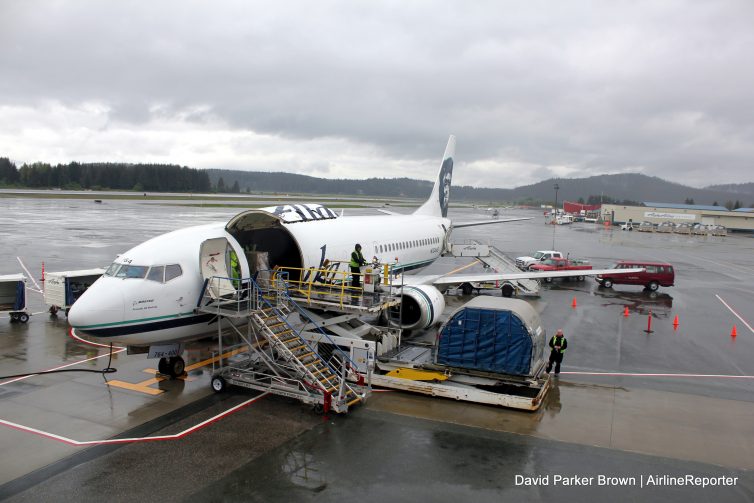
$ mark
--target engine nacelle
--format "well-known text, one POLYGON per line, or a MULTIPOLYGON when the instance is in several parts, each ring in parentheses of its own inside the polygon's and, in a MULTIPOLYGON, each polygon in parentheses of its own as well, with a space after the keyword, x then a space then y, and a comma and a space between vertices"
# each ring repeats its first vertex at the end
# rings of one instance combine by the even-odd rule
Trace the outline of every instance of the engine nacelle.
POLYGON ((403 286, 401 294, 402 302, 400 308, 394 308, 392 312, 397 316, 400 312, 400 324, 401 328, 408 330, 428 328, 440 319, 445 307, 445 301, 441 292, 433 286, 427 285, 418 285, 416 286, 403 286))

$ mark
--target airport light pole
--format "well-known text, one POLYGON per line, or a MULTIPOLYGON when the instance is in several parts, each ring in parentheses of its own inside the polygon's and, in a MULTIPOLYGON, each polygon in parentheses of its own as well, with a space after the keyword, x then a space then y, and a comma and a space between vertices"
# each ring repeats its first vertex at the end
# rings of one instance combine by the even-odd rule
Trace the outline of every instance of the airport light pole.
MULTIPOLYGON (((558 191, 560 187, 557 183, 554 184, 555 196, 555 203, 553 211, 553 219, 552 224, 556 224, 557 222, 557 199, 558 191)), ((553 229, 552 250, 556 249, 555 248, 555 229, 553 226, 553 229)))
POLYGON ((558 191, 560 187, 559 186, 556 182, 554 186, 555 194, 555 204, 554 206, 555 214, 557 217, 558 201, 558 191))

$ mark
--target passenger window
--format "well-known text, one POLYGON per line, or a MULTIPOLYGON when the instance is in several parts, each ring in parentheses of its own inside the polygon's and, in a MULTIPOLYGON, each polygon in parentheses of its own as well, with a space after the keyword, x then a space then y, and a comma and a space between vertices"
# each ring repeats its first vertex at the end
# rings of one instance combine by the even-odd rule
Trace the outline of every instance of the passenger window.
POLYGON ((146 279, 160 283, 164 282, 163 281, 164 273, 165 266, 152 266, 149 272, 146 279))
POLYGON ((649 273, 657 273, 657 267, 655 266, 647 265, 646 268, 646 272, 649 273))
POLYGON ((176 278, 182 275, 182 270, 180 265, 176 264, 167 265, 165 269, 165 282, 171 281, 171 280, 176 278))

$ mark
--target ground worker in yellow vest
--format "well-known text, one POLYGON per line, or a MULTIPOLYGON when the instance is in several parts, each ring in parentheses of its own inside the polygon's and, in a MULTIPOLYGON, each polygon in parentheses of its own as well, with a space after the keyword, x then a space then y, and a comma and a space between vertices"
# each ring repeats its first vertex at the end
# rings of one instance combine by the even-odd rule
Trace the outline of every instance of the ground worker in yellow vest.
POLYGON ((367 263, 362 254, 361 249, 362 249, 361 245, 357 243, 354 250, 351 254, 351 258, 349 264, 352 277, 352 281, 351 286, 355 288, 361 288, 361 274, 360 267, 366 265, 367 263))
POLYGON ((549 374, 552 369, 553 363, 555 363, 555 373, 556 375, 560 373, 560 369, 564 353, 567 347, 567 342, 562 329, 558 329, 555 334, 550 340, 549 344, 551 351, 546 371, 549 374))
POLYGON ((237 254, 232 248, 229 252, 230 266, 230 271, 232 278, 232 282, 235 289, 238 289, 240 285, 241 274, 241 270, 239 260, 237 254))

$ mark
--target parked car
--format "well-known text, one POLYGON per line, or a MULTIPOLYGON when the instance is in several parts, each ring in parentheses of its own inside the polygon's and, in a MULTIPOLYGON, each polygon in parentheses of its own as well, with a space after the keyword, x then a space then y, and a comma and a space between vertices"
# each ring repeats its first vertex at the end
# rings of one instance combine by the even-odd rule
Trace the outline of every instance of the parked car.
MULTIPOLYGON (((540 263, 536 263, 530 266, 529 270, 538 272, 555 271, 576 271, 573 277, 563 277, 564 280, 571 279, 575 279, 579 281, 583 281, 585 277, 583 274, 578 272, 579 271, 592 270, 592 266, 587 260, 575 260, 560 258, 550 258, 540 263)), ((551 277, 547 277, 543 279, 546 282, 552 282, 553 278, 551 277)))
POLYGON ((648 221, 643 221, 639 226, 637 230, 641 232, 654 232, 655 228, 654 224, 648 221))
POLYGON ((611 288, 614 284, 641 285, 651 291, 656 291, 660 286, 669 287, 674 285, 674 270, 673 266, 667 263, 632 261, 620 261, 613 266, 614 269, 622 269, 643 268, 644 271, 635 273, 610 275, 612 274, 599 275, 594 278, 602 287, 611 288))
POLYGON ((564 258, 564 256, 561 252, 552 250, 541 250, 535 252, 533 256, 524 256, 516 257, 515 261, 518 268, 525 271, 528 270, 531 265, 541 262, 550 258, 564 258))
POLYGON ((672 233, 674 228, 674 224, 671 222, 667 221, 659 224, 656 230, 659 233, 672 233))
POLYGON ((706 235, 709 233, 708 226, 700 223, 697 223, 693 225, 691 229, 691 233, 695 235, 706 235))
POLYGON ((680 223, 675 225, 674 232, 680 234, 691 234, 691 224, 689 223, 680 223))
POLYGON ((632 231, 636 226, 633 222, 629 221, 621 225, 620 228, 622 230, 632 231))
POLYGON ((727 236, 727 230, 724 226, 720 225, 711 225, 710 233, 714 236, 727 236))

